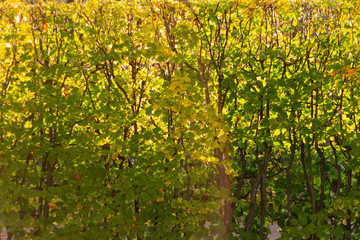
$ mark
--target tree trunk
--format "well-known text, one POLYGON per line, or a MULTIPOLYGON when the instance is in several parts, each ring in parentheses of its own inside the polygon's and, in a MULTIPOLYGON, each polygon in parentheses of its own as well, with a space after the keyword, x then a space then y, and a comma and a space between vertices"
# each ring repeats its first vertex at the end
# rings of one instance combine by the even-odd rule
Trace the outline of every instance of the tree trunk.
POLYGON ((230 198, 232 197, 231 188, 231 181, 230 177, 226 172, 226 166, 220 163, 227 159, 226 153, 223 151, 219 149, 215 149, 215 155, 219 160, 220 164, 217 164, 217 168, 219 173, 218 180, 218 187, 221 192, 221 207, 220 211, 223 217, 222 221, 223 221, 224 228, 225 232, 225 238, 229 238, 231 233, 232 213, 233 212, 232 208, 232 204, 230 198))

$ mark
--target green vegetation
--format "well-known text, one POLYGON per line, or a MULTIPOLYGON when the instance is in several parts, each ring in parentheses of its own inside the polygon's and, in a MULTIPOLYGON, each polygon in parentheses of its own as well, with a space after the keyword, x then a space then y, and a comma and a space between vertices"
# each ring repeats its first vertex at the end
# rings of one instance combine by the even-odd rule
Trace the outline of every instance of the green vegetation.
POLYGON ((356 1, 240 1, 107 1, 64 4, 45 3, 41 4, 0 3, 0 80, 2 84, 0 99, 0 224, 7 229, 9 238, 24 239, 197 239, 218 235, 218 239, 232 238, 231 232, 238 234, 237 239, 266 239, 268 224, 277 221, 283 231, 282 239, 360 239, 360 143, 359 139, 360 123, 360 60, 360 3, 356 1))

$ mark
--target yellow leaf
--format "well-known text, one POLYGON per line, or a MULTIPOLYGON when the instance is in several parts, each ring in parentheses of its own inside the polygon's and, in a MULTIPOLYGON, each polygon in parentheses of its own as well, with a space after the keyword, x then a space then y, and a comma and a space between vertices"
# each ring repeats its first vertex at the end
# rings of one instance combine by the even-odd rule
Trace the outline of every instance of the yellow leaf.
POLYGON ((201 156, 200 155, 199 160, 204 163, 207 162, 207 158, 205 156, 201 156))
POLYGON ((6 137, 10 137, 14 135, 13 134, 9 132, 7 132, 6 135, 6 137))
POLYGON ((62 88, 61 91, 61 95, 65 97, 65 99, 68 99, 69 93, 67 89, 66 88, 62 88))
POLYGON ((220 130, 219 137, 218 136, 219 140, 220 143, 225 143, 227 141, 227 137, 225 132, 222 130, 220 130))
POLYGON ((237 176, 237 173, 231 168, 226 168, 225 171, 226 174, 230 176, 237 176))
POLYGON ((280 129, 276 129, 274 132, 274 136, 277 136, 281 134, 281 130, 280 129))
POLYGON ((169 87, 169 89, 173 92, 175 92, 177 87, 178 87, 178 86, 177 82, 172 82, 169 87))

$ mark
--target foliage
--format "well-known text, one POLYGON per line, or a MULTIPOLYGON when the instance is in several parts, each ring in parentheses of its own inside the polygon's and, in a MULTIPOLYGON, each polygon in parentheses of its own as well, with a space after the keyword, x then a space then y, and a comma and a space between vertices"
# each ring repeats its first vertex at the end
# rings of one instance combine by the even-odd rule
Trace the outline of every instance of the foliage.
POLYGON ((241 239, 266 239, 268 224, 276 221, 282 227, 282 239, 359 239, 359 200, 360 171, 359 158, 359 58, 360 54, 359 3, 355 1, 235 1, 111 1, 64 4, 46 3, 40 4, 2 3, 0 10, 0 77, 2 84, 0 103, 1 120, 0 125, 0 223, 7 228, 9 238, 60 239, 198 239, 216 235, 226 239, 232 231, 241 239), (242 221, 242 227, 236 224, 237 220, 242 221))

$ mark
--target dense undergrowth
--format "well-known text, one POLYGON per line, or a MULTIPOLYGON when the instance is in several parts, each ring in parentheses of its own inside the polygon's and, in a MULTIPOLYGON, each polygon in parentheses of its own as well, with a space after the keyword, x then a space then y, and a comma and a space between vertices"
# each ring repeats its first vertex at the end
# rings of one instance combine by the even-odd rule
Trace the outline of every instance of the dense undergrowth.
POLYGON ((277 221, 282 229, 282 239, 358 239, 360 234, 359 104, 360 6, 357 1, 106 1, 65 4, 46 3, 36 4, 5 2, 0 5, 0 79, 2 84, 0 99, 0 222, 15 239, 197 239, 216 234, 222 239, 229 237, 229 232, 235 232, 243 239, 266 239, 268 223, 277 221), (243 218, 243 227, 236 226, 235 221, 243 218), (212 223, 210 230, 204 227, 205 223, 212 223))

